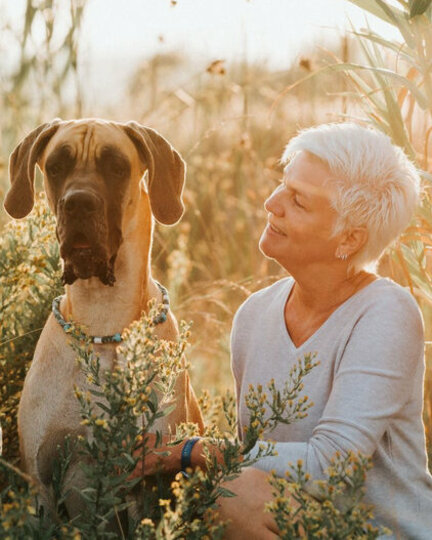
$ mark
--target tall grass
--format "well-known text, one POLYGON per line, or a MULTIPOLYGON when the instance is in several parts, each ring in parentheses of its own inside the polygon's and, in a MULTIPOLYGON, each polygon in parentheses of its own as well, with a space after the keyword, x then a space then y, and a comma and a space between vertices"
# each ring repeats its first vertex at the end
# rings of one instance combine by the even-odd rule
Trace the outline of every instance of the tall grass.
POLYGON ((347 74, 355 91, 352 96, 360 102, 368 122, 391 137, 416 163, 423 177, 423 189, 421 205, 411 225, 388 254, 381 269, 411 289, 422 309, 425 323, 426 337, 426 359, 427 365, 425 391, 425 408, 424 415, 429 449, 432 442, 432 221, 432 158, 431 154, 432 112, 432 76, 431 69, 432 47, 432 0, 398 0, 397 4, 384 0, 349 0, 369 13, 382 19, 396 28, 401 36, 398 40, 387 40, 369 28, 359 31, 353 30, 353 34, 363 53, 363 63, 352 63, 339 59, 329 70, 341 70, 347 74))
MULTIPOLYGON (((24 18, 18 27, 15 21, 1 17, 0 28, 4 42, 3 62, 0 66, 0 107, 2 111, 0 125, 0 196, 2 200, 7 183, 7 164, 10 151, 22 135, 46 119, 66 115, 81 116, 82 108, 81 87, 78 70, 79 34, 87 0, 25 0, 24 18), (16 56, 17 62, 10 62, 16 56)), ((0 224, 5 223, 5 214, 0 212, 0 224)))
MULTIPOLYGON (((191 61, 174 54, 158 55, 138 66, 120 106, 112 111, 100 104, 92 108, 86 103, 85 92, 77 89, 76 61, 68 63, 68 75, 57 84, 35 85, 38 78, 31 70, 38 72, 50 61, 55 69, 54 57, 57 49, 44 45, 43 50, 50 51, 51 59, 26 45, 20 61, 32 66, 29 74, 20 64, 10 75, 10 85, 16 79, 23 81, 18 88, 10 88, 26 106, 15 116, 15 109, 10 109, 8 117, 2 120, 4 164, 18 139, 38 123, 55 117, 99 116, 122 120, 133 118, 157 129, 181 152, 188 165, 185 195, 186 212, 180 224, 173 228, 157 227, 153 252, 154 274, 169 287, 175 313, 178 317, 193 321, 192 334, 193 379, 198 388, 206 388, 210 379, 216 393, 232 386, 229 364, 229 332, 233 313, 251 291, 272 281, 280 272, 280 268, 262 257, 256 246, 265 221, 263 203, 280 178, 279 158, 288 139, 300 128, 337 118, 342 98, 322 95, 314 81, 283 102, 277 115, 271 118, 270 109, 274 100, 287 84, 292 83, 318 63, 322 54, 305 50, 303 60, 287 71, 275 72, 265 66, 241 62, 231 65, 204 65, 196 72, 191 61)), ((28 43, 36 21, 48 25, 35 0, 28 0, 26 21, 19 44, 28 43)), ((80 6, 79 17, 69 19, 70 26, 65 35, 73 35, 75 39, 65 42, 75 51, 66 57, 77 58, 77 42, 84 3, 73 1, 69 6, 80 6)), ((344 76, 323 76, 319 87, 331 91, 344 89, 344 76)), ((0 172, 0 193, 8 187, 7 171, 5 166, 0 172)), ((58 0, 56 6, 59 14, 67 12, 67 2, 58 0)), ((47 41, 54 32, 47 27, 47 41)), ((7 220, 3 212, 0 221, 7 220)))
MULTIPOLYGON (((409 230, 383 260, 381 270, 412 289, 422 307, 426 323, 428 341, 432 341, 432 282, 431 277, 432 219, 430 184, 432 109, 430 62, 432 51, 430 6, 423 12, 419 2, 399 2, 399 8, 385 1, 351 0, 366 10, 400 28, 401 41, 389 41, 369 30, 355 31, 330 53, 306 51, 300 62, 287 71, 275 72, 264 66, 241 62, 236 65, 213 64, 194 71, 187 59, 175 55, 155 56, 138 68, 120 109, 111 110, 102 103, 92 107, 88 105, 78 69, 78 38, 86 0, 46 1, 27 0, 25 20, 16 44, 20 59, 12 70, 3 70, 1 136, 0 194, 5 192, 7 184, 6 159, 17 140, 38 123, 55 117, 102 116, 120 120, 132 118, 160 130, 182 154, 189 165, 185 193, 186 213, 181 223, 174 228, 156 227, 153 251, 153 272, 170 290, 174 312, 180 319, 193 320, 191 358, 193 384, 200 389, 210 387, 216 395, 233 386, 229 365, 229 333, 233 313, 250 292, 274 280, 281 272, 279 267, 261 256, 256 246, 265 221, 263 202, 280 178, 279 158, 287 141, 299 128, 356 115, 389 134, 422 167, 425 184, 423 204, 409 230), (45 37, 35 49, 32 45, 36 25, 43 25, 45 37), (68 26, 62 33, 57 24, 60 13, 68 13, 68 26), (184 72, 192 73, 184 82, 184 72)), ((0 344, 0 354, 11 356, 14 349, 22 352, 13 377, 23 377, 34 343, 31 322, 23 318, 22 325, 14 330, 13 341, 0 344)), ((429 345, 427 359, 429 367, 425 398, 425 418, 430 443, 432 436, 432 351, 429 345)), ((26 278, 15 291, 17 296, 35 294, 31 284, 26 281, 33 271, 27 269, 26 278)), ((12 395, 14 407, 19 397, 19 385, 6 395, 12 395)), ((49 303, 48 283, 45 301, 40 308, 46 310, 49 303)), ((0 213, 0 224, 8 219, 0 213)), ((16 264, 32 265, 20 259, 16 264)))

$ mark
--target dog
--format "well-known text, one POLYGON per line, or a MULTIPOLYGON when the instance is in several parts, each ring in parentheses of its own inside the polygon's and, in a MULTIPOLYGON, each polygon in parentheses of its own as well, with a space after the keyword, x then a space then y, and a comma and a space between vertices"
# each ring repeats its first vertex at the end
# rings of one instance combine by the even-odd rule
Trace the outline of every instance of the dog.
MULTIPOLYGON (((96 119, 88 119, 64 121, 58 119, 37 127, 18 144, 10 157, 10 173, 11 185, 4 202, 5 210, 14 218, 24 218, 34 205, 34 176, 36 163, 41 169, 49 207, 56 217, 56 231, 63 263, 63 279, 66 293, 58 307, 64 322, 70 320, 83 325, 91 336, 116 336, 133 321, 138 320, 152 298, 161 303, 162 289, 152 278, 150 264, 153 218, 166 225, 175 224, 183 214, 182 192, 185 178, 185 164, 178 152, 156 131, 134 122, 120 123, 96 119)), ((21 460, 24 470, 35 479, 40 488, 42 504, 50 508, 50 491, 55 453, 67 434, 74 436, 81 434, 83 429, 74 387, 80 376, 75 353, 60 322, 51 313, 44 327, 36 347, 34 357, 24 383, 18 411, 18 426, 21 460)), ((158 421, 157 428, 166 433, 180 422, 195 422, 203 430, 201 413, 187 373, 183 372, 176 384, 176 407, 169 415, 158 421)), ((93 348, 100 357, 102 366, 109 369, 117 359, 115 341, 106 343, 97 338, 93 348)), ((178 334, 176 322, 170 310, 155 327, 155 334, 161 339, 174 340, 178 334)), ((70 515, 76 515, 80 506, 78 494, 71 494, 65 504, 70 515)))

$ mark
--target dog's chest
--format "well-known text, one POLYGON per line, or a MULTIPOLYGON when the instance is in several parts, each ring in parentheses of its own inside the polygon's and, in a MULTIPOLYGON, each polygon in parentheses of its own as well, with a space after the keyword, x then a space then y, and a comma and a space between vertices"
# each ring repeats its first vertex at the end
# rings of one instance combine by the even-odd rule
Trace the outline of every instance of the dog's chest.
POLYGON ((97 344, 93 345, 93 354, 98 358, 101 372, 102 374, 113 369, 121 360, 121 359, 117 353, 115 344, 110 344, 100 345, 97 344))

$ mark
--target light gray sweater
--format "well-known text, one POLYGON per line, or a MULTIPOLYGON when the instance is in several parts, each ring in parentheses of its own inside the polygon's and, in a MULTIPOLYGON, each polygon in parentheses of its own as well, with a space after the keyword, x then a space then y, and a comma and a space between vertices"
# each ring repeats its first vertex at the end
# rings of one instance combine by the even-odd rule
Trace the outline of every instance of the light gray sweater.
POLYGON ((248 422, 248 411, 243 400, 250 384, 265 384, 273 378, 282 386, 294 364, 307 353, 316 352, 320 364, 305 377, 303 392, 314 404, 306 418, 289 425, 280 424, 264 437, 276 441, 277 456, 261 459, 256 466, 266 471, 274 470, 282 477, 289 463, 302 459, 306 471, 315 479, 322 479, 336 450, 344 455, 349 449, 373 456, 373 467, 367 475, 365 502, 374 505, 375 523, 391 528, 396 539, 432 540, 432 476, 428 473, 424 429, 422 420, 424 365, 424 347, 422 318, 416 303, 409 293, 389 279, 381 278, 371 283, 344 302, 305 343, 296 349, 285 326, 284 308, 294 281, 287 277, 251 295, 238 310, 234 320, 231 339, 232 365, 236 386, 240 431, 248 422))

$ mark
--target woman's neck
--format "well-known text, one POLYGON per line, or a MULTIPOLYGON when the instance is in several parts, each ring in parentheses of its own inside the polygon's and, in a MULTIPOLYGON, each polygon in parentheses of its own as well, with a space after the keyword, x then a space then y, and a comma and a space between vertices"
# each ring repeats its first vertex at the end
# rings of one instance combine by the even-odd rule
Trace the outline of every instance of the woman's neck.
POLYGON ((349 276, 337 274, 327 274, 325 278, 321 276, 307 276, 300 274, 298 277, 293 275, 295 282, 287 303, 291 307, 300 308, 310 313, 323 314, 331 312, 353 295, 366 286, 377 279, 377 275, 364 271, 360 271, 349 276))

